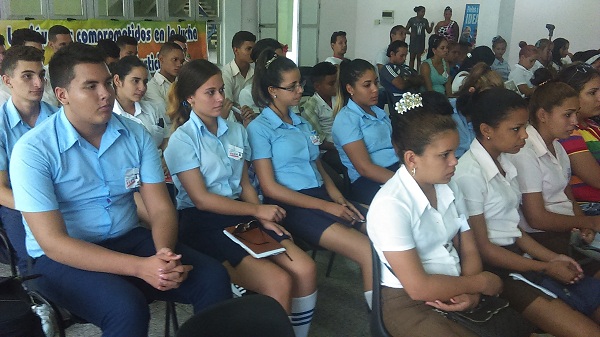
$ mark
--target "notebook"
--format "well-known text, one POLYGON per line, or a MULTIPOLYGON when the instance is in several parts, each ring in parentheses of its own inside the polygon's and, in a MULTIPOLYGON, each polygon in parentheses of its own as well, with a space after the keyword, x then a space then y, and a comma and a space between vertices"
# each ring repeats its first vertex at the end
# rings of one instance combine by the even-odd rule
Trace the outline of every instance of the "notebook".
POLYGON ((255 258, 261 258, 286 252, 286 250, 283 246, 269 235, 263 232, 260 228, 256 227, 243 231, 236 231, 236 226, 230 226, 223 230, 224 234, 228 236, 233 241, 239 245, 255 258))

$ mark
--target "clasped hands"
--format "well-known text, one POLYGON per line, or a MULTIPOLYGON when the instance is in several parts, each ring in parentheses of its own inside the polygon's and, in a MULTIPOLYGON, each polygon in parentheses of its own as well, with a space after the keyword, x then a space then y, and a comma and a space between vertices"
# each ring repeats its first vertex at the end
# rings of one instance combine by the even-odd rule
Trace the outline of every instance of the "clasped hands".
POLYGON ((182 255, 176 254, 169 248, 161 248, 155 255, 144 258, 139 276, 143 280, 158 290, 165 291, 178 288, 183 281, 187 278, 188 274, 194 267, 190 265, 183 265, 181 262, 182 255))

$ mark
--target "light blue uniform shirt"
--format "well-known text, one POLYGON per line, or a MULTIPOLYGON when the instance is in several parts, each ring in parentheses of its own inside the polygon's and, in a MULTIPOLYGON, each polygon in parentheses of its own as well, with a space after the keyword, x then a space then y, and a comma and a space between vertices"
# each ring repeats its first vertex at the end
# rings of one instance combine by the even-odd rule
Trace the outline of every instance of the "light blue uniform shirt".
POLYGON ((362 139, 373 164, 383 167, 391 166, 399 161, 392 144, 391 139, 392 128, 390 119, 386 112, 376 106, 371 106, 371 110, 376 113, 376 117, 372 116, 366 112, 351 99, 349 99, 347 105, 342 108, 338 113, 333 123, 332 132, 334 143, 339 153, 341 161, 348 169, 348 175, 352 183, 360 177, 360 175, 353 165, 343 148, 344 145, 357 141, 362 139))
MULTIPOLYGON (((121 236, 139 225, 133 194, 136 188, 126 186, 126 173, 139 168, 139 178, 142 183, 159 183, 164 181, 163 173, 157 149, 149 133, 138 123, 113 114, 102 137, 100 148, 95 148, 79 134, 68 120, 62 108, 44 123, 24 135, 15 145, 10 166, 10 176, 13 186, 16 209, 23 212, 40 212, 59 210, 63 217, 69 236, 94 243, 121 236)), ((26 222, 26 244, 29 255, 34 258, 45 255, 32 234, 26 222)))
MULTIPOLYGON (((17 141, 27 132, 33 128, 23 121, 11 98, 2 105, 0 113, 2 114, 0 120, 0 171, 8 171, 12 151, 17 141)), ((40 111, 34 127, 39 125, 59 109, 44 102, 40 102, 40 111)))
POLYGON ((312 142, 311 136, 316 136, 316 133, 305 119, 288 110, 293 125, 285 123, 278 117, 274 111, 268 107, 263 110, 261 114, 248 125, 248 135, 252 150, 252 160, 268 158, 272 161, 275 179, 280 184, 295 191, 319 187, 324 183, 316 165, 316 161, 319 156, 319 145, 312 142))
POLYGON ((244 160, 250 160, 250 149, 245 128, 239 123, 226 121, 220 117, 217 118, 218 124, 216 136, 209 131, 204 123, 196 114, 192 112, 189 120, 178 128, 171 136, 167 147, 164 153, 164 157, 178 192, 177 197, 177 209, 195 207, 191 199, 181 184, 177 174, 186 171, 198 168, 203 177, 208 192, 234 199, 238 199, 242 191, 241 182, 243 171, 244 160))
POLYGON ((450 98, 449 101, 454 108, 454 112, 451 117, 455 122, 457 126, 457 130, 459 135, 459 145, 455 152, 455 157, 459 158, 467 151, 470 149, 471 142, 475 139, 475 134, 472 123, 467 121, 466 117, 457 111, 456 106, 456 98, 450 98))

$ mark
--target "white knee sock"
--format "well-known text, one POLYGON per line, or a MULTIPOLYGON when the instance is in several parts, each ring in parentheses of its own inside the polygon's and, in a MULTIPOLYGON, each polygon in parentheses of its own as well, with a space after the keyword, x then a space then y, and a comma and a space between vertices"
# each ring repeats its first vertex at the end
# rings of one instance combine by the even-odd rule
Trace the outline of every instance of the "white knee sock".
POLYGON ((372 301, 373 291, 371 290, 369 291, 365 291, 364 294, 367 304, 370 310, 372 309, 372 301))
POLYGON ((317 298, 317 291, 307 296, 296 298, 292 298, 292 304, 290 320, 292 324, 294 332, 297 337, 307 337, 312 319, 317 298))

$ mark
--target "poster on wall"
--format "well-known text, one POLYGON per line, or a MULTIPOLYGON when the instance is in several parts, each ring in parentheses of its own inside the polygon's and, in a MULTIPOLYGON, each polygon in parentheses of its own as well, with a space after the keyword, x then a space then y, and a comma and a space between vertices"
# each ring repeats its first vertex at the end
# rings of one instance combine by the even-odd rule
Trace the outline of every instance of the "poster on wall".
POLYGON ((460 38, 460 42, 464 42, 468 43, 472 46, 476 45, 477 32, 480 4, 466 4, 464 18, 460 38))
MULTIPOLYGON (((0 33, 6 37, 6 42, 10 46, 12 33, 15 29, 26 28, 32 29, 40 33, 47 39, 48 29, 55 25, 63 25, 71 30, 74 41, 94 45, 101 39, 110 39, 115 40, 122 35, 128 35, 138 39, 138 56, 147 66, 151 74, 160 68, 157 55, 163 43, 167 41, 169 36, 176 33, 181 34, 187 38, 188 52, 192 59, 208 59, 206 26, 205 22, 184 21, 178 22, 164 22, 96 20, 69 20, 33 20, 29 21, 17 20, 0 20, 0 33)), ((50 59, 52 52, 49 47, 45 49, 46 62, 50 59)))

